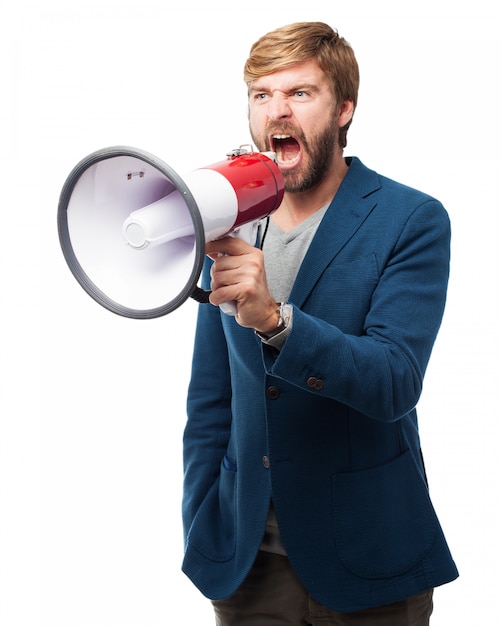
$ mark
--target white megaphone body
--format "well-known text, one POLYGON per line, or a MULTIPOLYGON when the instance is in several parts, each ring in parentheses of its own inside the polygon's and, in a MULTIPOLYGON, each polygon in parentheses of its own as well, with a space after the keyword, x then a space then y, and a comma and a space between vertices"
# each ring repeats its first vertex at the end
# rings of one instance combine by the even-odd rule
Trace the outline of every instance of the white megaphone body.
MULTIPOLYGON (((58 210, 58 232, 63 254, 75 278, 90 296, 107 309, 122 316, 140 319, 157 317, 171 313, 191 296, 200 302, 207 301, 207 294, 197 286, 205 256, 205 243, 227 235, 239 236, 254 245, 259 221, 277 209, 283 199, 284 183, 273 153, 262 153, 240 148, 228 154, 226 160, 195 170, 181 177, 164 162, 143 151, 127 147, 112 147, 95 152, 81 161, 68 176, 61 192, 58 210)), ((226 303, 220 307, 228 314, 235 314, 234 303, 226 303)))

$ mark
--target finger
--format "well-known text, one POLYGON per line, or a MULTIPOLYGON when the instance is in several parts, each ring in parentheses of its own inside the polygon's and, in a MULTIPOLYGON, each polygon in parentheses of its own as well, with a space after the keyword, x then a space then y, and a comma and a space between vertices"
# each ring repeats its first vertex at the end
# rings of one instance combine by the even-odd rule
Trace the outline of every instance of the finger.
POLYGON ((215 240, 206 244, 206 254, 213 259, 218 256, 224 255, 237 256, 235 255, 245 254, 251 246, 242 240, 236 237, 226 237, 224 238, 215 240))

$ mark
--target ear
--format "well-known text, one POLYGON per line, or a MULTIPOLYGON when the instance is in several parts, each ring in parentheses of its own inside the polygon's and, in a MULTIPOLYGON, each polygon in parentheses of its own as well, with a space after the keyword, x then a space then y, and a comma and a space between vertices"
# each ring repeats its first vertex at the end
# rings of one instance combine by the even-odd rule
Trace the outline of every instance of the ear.
POLYGON ((342 128, 352 119, 354 111, 354 105, 353 101, 349 100, 345 100, 340 106, 338 112, 338 127, 342 128))

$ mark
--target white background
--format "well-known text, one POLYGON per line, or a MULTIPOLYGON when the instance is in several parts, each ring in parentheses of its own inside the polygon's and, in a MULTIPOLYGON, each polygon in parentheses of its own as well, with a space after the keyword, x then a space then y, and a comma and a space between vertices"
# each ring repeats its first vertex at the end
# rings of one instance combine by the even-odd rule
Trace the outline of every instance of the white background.
POLYGON ((110 0, 23 2, 5 3, 0 17, 1 119, 0 178, 2 193, 0 232, 1 311, 0 444, 0 626, 202 626, 213 623, 211 606, 181 573, 181 445, 196 305, 191 299, 169 316, 147 322, 120 318, 94 303, 74 280, 63 258, 57 237, 56 218, 59 193, 70 170, 86 155, 102 147, 125 144, 152 152, 180 173, 223 159, 227 150, 249 141, 242 68, 251 44, 266 31, 296 20, 321 20, 332 24, 354 46, 361 69, 360 99, 346 150, 382 173, 437 196, 447 206, 453 225, 452 272, 446 314, 428 371, 419 411, 423 446, 434 501, 461 574, 460 580, 436 590, 434 626, 498 624, 499 587, 500 413, 499 322, 500 99, 498 95, 501 21, 496 2, 404 2, 394 1, 221 2, 110 0))

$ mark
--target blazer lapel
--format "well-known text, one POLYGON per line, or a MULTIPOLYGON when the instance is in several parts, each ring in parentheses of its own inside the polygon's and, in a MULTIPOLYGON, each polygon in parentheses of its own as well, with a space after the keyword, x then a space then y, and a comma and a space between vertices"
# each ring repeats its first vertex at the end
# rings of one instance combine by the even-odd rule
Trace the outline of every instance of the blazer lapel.
POLYGON ((330 206, 324 216, 305 256, 295 281, 290 297, 291 302, 301 307, 315 285, 325 268, 353 236, 360 227, 376 205, 376 198, 372 193, 381 187, 378 174, 367 168, 356 157, 346 159, 350 165, 349 169, 330 206))

